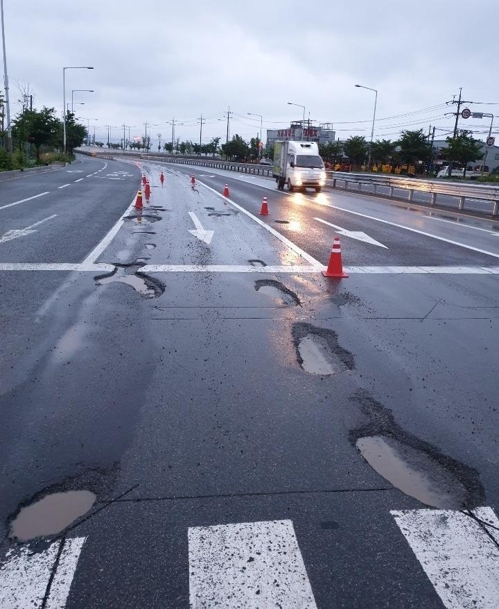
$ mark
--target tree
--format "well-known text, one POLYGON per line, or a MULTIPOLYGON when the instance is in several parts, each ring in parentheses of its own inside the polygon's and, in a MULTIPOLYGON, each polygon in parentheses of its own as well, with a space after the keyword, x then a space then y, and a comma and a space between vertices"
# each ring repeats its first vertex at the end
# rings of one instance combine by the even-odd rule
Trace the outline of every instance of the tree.
POLYGON ((319 143, 319 153, 322 158, 331 161, 333 163, 342 158, 343 152, 343 143, 339 141, 335 141, 333 142, 329 142, 322 144, 319 143))
POLYGON ((444 149, 449 159, 463 164, 464 168, 464 178, 466 173, 467 164, 483 158, 484 155, 482 151, 483 142, 472 137, 472 132, 463 130, 455 137, 446 137, 447 146, 444 149))
MULTIPOLYGON (((41 146, 54 146, 62 142, 62 137, 59 139, 62 129, 62 125, 60 120, 56 118, 54 108, 43 107, 41 111, 24 109, 13 121, 13 133, 18 143, 20 150, 27 141, 35 145, 37 162, 40 162, 40 150, 41 146)), ((84 132, 82 136, 82 142, 84 137, 84 132)))
POLYGON ((372 144, 371 151, 371 156, 373 161, 379 163, 385 164, 389 162, 396 154, 397 143, 389 140, 384 139, 382 140, 378 140, 372 144))
POLYGON ((172 153, 173 149, 173 145, 172 142, 165 142, 163 146, 164 150, 168 152, 172 153))
POLYGON ((232 139, 226 144, 222 145, 222 150, 228 159, 232 159, 235 158, 235 160, 241 161, 249 156, 250 149, 246 141, 242 137, 237 134, 235 134, 232 139))
POLYGON ((87 136, 87 130, 85 126, 76 122, 75 114, 68 111, 66 117, 66 147, 68 154, 72 154, 74 149, 82 145, 83 142, 87 136))
POLYGON ((249 148, 249 156, 254 159, 258 158, 260 154, 260 150, 259 143, 260 145, 260 140, 257 136, 256 138, 251 138, 249 148))
POLYGON ((359 165, 363 163, 367 156, 368 152, 368 144, 363 136, 351 136, 344 142, 343 147, 344 152, 347 157, 352 161, 354 165, 359 165))
POLYGON ((398 143, 400 147, 399 155, 402 162, 404 163, 416 165, 418 161, 422 161, 426 164, 431 157, 432 151, 431 144, 427 139, 422 129, 415 131, 403 131, 400 139, 398 143))

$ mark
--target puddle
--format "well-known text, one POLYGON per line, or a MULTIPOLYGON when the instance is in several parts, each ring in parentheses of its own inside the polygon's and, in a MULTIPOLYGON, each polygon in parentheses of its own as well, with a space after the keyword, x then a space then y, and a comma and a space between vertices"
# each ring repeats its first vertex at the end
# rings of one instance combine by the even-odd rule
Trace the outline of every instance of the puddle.
POLYGON ((146 298, 153 298, 158 297, 164 292, 165 288, 161 282, 145 274, 140 273, 138 270, 134 273, 126 271, 133 270, 133 267, 141 266, 141 263, 132 265, 117 265, 113 273, 101 276, 94 277, 97 285, 106 285, 112 283, 122 283, 130 286, 142 296, 146 298))
POLYGON ((252 259, 247 261, 253 266, 258 267, 258 266, 263 267, 267 266, 267 265, 264 261, 257 259, 252 259))
POLYGON ((141 230, 143 231, 133 231, 133 234, 143 234, 154 235, 157 233, 153 231, 141 230))
POLYGON ((302 305, 297 295, 281 283, 274 280, 257 280, 255 283, 255 290, 270 296, 282 302, 284 305, 297 306, 302 305))
POLYGON ((232 215, 231 213, 221 212, 212 212, 207 214, 209 215, 207 216, 214 217, 230 216, 232 215))
POLYGON ((322 375, 333 375, 355 368, 355 362, 352 354, 344 349, 339 345, 337 336, 334 331, 322 328, 315 327, 306 323, 296 323, 293 327, 293 337, 297 355, 297 360, 303 370, 311 374, 322 375))
POLYGON ((148 250, 152 250, 156 248, 156 244, 148 243, 146 243, 145 246, 148 250))
POLYGON ((136 222, 137 223, 142 223, 144 224, 149 223, 153 223, 161 220, 162 218, 160 216, 149 214, 142 214, 140 215, 132 215, 126 216, 125 215, 124 220, 132 220, 136 222))
POLYGON ((446 470, 440 467, 426 454, 404 445, 394 439, 379 436, 361 438, 357 440, 356 445, 362 455, 376 472, 405 494, 413 497, 426 505, 443 509, 460 509, 464 504, 466 492, 463 486, 446 470))
POLYGON ((484 503, 485 493, 477 471, 463 463, 442 453, 434 446, 407 432, 397 424, 391 411, 375 400, 366 391, 360 391, 350 400, 359 404, 368 421, 365 425, 350 432, 349 438, 372 468, 396 488, 426 505, 442 509, 472 509, 484 503))
POLYGON ((204 207, 204 209, 211 211, 215 211, 215 208, 213 207, 204 207))
POLYGON ((39 537, 54 535, 66 529, 69 525, 89 511, 96 501, 96 495, 90 491, 81 490, 55 493, 47 496, 29 506, 22 508, 16 518, 11 522, 9 537, 25 542, 39 537))
POLYGON ((283 220, 274 220, 275 223, 285 224, 289 224, 289 221, 283 220))

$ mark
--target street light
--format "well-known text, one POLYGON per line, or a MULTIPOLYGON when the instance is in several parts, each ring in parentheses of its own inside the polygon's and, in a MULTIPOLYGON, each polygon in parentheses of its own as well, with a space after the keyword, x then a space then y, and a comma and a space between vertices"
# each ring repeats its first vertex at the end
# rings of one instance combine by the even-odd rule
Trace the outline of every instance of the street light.
POLYGON ((93 70, 95 67, 87 66, 67 66, 63 68, 63 115, 64 113, 63 120, 63 153, 66 154, 67 133, 66 128, 66 107, 65 84, 65 71, 68 69, 84 69, 93 70))
MULTIPOLYGON (((86 120, 87 122, 87 146, 89 145, 89 141, 90 135, 89 136, 90 121, 98 121, 98 119, 96 118, 89 118, 81 117, 82 120, 86 120)), ((94 128, 95 130, 95 125, 94 128)))
MULTIPOLYGON (((67 112, 69 112, 69 102, 67 102, 66 107, 67 112)), ((76 102, 77 105, 85 105, 85 103, 83 102, 76 102)), ((71 113, 74 114, 74 106, 72 103, 71 113)))
POLYGON ((288 105, 292 105, 294 106, 301 107, 303 110, 302 133, 301 136, 302 141, 304 139, 303 136, 305 120, 305 106, 291 102, 287 102, 288 105))
POLYGON ((86 90, 79 89, 75 90, 72 90, 71 101, 71 106, 72 110, 71 110, 73 113, 74 99, 74 92, 94 92, 94 90, 86 90))
POLYGON ((368 169, 370 168, 371 158, 371 150, 373 142, 374 131, 376 114, 377 102, 377 98, 378 92, 376 89, 357 84, 356 83, 355 87, 362 88, 375 92, 375 99, 373 116, 371 133, 370 144, 368 155, 368 169))
MULTIPOLYGON (((262 130, 263 116, 259 114, 255 113, 248 112, 247 114, 251 116, 256 116, 260 118, 260 129, 259 142, 261 145, 262 141, 262 130)), ((259 146, 259 157, 261 157, 261 153, 263 149, 263 147, 261 146, 259 146)))

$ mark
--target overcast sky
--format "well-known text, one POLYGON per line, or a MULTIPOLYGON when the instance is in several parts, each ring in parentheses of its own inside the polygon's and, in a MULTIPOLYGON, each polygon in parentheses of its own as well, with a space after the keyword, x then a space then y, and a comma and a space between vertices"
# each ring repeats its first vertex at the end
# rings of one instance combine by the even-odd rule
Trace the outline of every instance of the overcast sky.
MULTIPOLYGON (((17 113, 22 90, 29 88, 36 107, 49 106, 62 111, 62 66, 90 65, 94 70, 67 70, 66 87, 67 102, 73 89, 94 89, 94 93, 74 93, 76 115, 91 119, 98 139, 107 140, 107 125, 112 125, 112 139, 117 142, 123 132, 122 124, 131 125, 131 136, 143 134, 146 121, 153 138, 171 139, 171 119, 176 118, 176 137, 199 141, 199 116, 204 115, 203 142, 219 135, 225 142, 227 109, 231 108, 230 132, 248 139, 257 135, 261 120, 246 113, 262 114, 264 128, 286 128, 291 120, 302 118, 303 109, 286 104, 290 101, 306 107, 306 117, 316 122, 332 122, 340 140, 352 135, 370 136, 375 93, 353 86, 357 83, 379 90, 375 138, 396 139, 400 130, 438 126, 437 137, 452 129, 453 117, 443 117, 456 108, 443 106, 463 87, 463 99, 478 102, 497 102, 497 106, 466 104, 473 111, 499 113, 498 46, 499 0, 420 0, 416 3, 391 0, 263 0, 255 1, 231 0, 4 0, 6 41, 12 112, 17 113)), ((459 123, 483 133, 489 129, 490 119, 472 119, 459 123)))

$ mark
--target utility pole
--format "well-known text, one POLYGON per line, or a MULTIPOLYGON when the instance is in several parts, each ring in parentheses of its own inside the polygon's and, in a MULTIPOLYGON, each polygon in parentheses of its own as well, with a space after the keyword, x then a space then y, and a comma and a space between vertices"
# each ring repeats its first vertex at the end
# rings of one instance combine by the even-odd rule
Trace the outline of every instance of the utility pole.
POLYGON ((9 87, 7 66, 5 34, 4 19, 4 11, 3 0, 0 0, 1 24, 3 51, 4 75, 5 103, 7 138, 7 149, 10 155, 13 151, 12 136, 12 132, 10 116, 9 87))
POLYGON ((229 132, 230 116, 234 113, 230 111, 230 106, 228 107, 227 117, 227 121, 226 140, 226 144, 228 143, 229 139, 229 132))
MULTIPOLYGON (((450 103, 457 104, 457 111, 454 113, 456 117, 454 129, 453 134, 453 138, 456 138, 458 134, 458 125, 459 119, 461 112, 461 105, 470 103, 474 103, 472 101, 462 100, 462 87, 459 87, 459 93, 458 100, 453 99, 450 103)), ((452 174, 453 162, 450 158, 449 160, 448 175, 451 176, 452 174)))
POLYGON ((203 118, 202 114, 201 113, 200 122, 200 138, 199 142, 200 150, 199 154, 201 155, 202 137, 203 123, 206 122, 203 118))
POLYGON ((175 118, 172 118, 171 124, 172 126, 172 146, 171 155, 173 156, 174 145, 175 135, 175 118))

